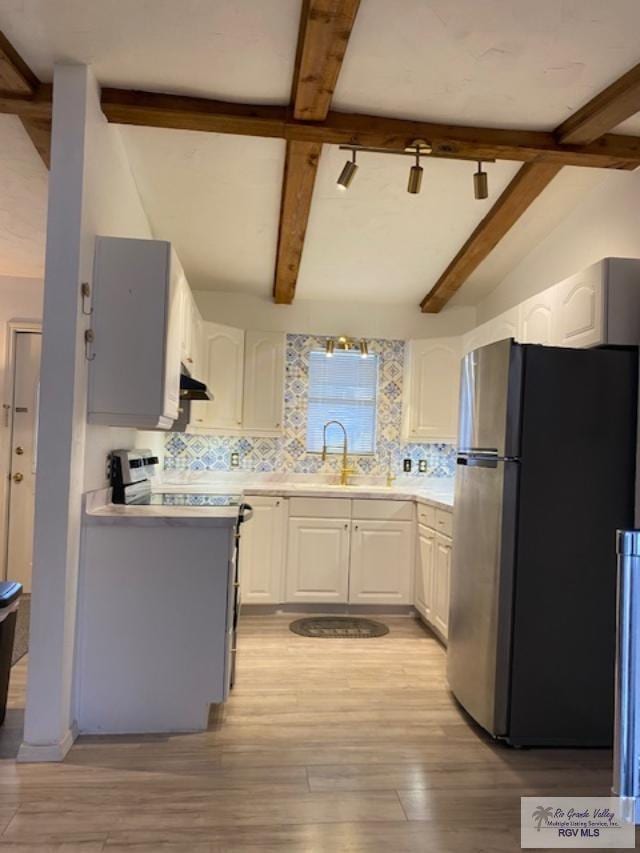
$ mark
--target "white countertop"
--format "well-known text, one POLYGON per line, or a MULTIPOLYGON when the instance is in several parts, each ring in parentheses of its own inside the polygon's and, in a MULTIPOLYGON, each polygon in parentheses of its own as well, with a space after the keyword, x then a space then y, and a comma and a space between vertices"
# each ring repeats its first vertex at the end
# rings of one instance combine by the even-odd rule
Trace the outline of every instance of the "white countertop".
POLYGON ((454 498, 454 478, 398 477, 391 487, 385 486, 385 477, 355 477, 351 485, 341 486, 336 481, 336 475, 300 475, 254 474, 246 472, 214 474, 210 472, 203 474, 184 472, 168 476, 154 485, 154 490, 168 492, 219 493, 229 492, 248 496, 255 495, 285 497, 334 497, 397 500, 413 500, 451 510, 454 498))
MULTIPOLYGON (((376 478, 362 478, 363 482, 342 486, 331 481, 334 477, 315 478, 308 475, 293 475, 286 479, 278 479, 272 475, 249 475, 240 473, 235 476, 222 476, 180 477, 175 479, 159 481, 154 484, 154 491, 172 493, 188 492, 197 494, 232 493, 245 496, 250 503, 250 496, 348 498, 412 501, 451 511, 453 504, 454 479, 405 477, 391 487, 376 482, 376 478)), ((110 489, 102 489, 85 495, 85 515, 90 523, 123 523, 210 524, 214 526, 232 525, 237 517, 237 507, 123 505, 110 503, 110 489)))

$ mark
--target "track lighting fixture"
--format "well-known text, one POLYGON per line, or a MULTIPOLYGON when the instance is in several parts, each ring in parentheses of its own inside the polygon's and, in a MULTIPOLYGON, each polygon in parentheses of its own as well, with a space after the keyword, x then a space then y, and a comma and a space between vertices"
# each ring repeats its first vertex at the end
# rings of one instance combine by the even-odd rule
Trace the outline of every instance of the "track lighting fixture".
POLYGON ((349 187, 358 168, 356 161, 356 151, 352 149, 352 159, 346 162, 341 172, 337 182, 339 188, 345 191, 349 187))
POLYGON ((482 169, 482 162, 478 162, 478 170, 473 174, 474 188, 474 193, 475 199, 479 200, 488 199, 488 177, 487 172, 482 169))
POLYGON ((363 146, 353 143, 338 146, 342 149, 351 152, 351 159, 346 162, 337 181, 338 187, 344 190, 348 188, 358 168, 356 164, 356 154, 361 151, 370 154, 378 154, 408 156, 415 158, 415 162, 410 169, 407 187, 407 193, 416 194, 420 192, 424 169, 420 164, 420 157, 426 157, 437 159, 469 160, 477 163, 477 171, 473 173, 474 189, 474 195, 476 199, 488 199, 488 175, 483 169, 483 163, 495 162, 495 158, 485 159, 481 162, 458 154, 452 151, 443 151, 444 146, 440 146, 440 150, 433 150, 431 143, 424 139, 416 139, 408 142, 404 148, 383 148, 363 146))
POLYGON ((326 348, 325 353, 327 357, 332 357, 334 353, 335 343, 334 339, 330 338, 326 340, 326 348))
POLYGON ((419 145, 416 145, 415 152, 415 158, 416 160, 415 164, 411 166, 407 188, 407 192, 411 194, 418 194, 420 191, 423 173, 423 169, 420 165, 420 149, 419 145))
POLYGON ((362 358, 367 358, 369 353, 368 352, 368 345, 366 340, 365 339, 361 339, 359 344, 360 348, 360 353, 362 358))

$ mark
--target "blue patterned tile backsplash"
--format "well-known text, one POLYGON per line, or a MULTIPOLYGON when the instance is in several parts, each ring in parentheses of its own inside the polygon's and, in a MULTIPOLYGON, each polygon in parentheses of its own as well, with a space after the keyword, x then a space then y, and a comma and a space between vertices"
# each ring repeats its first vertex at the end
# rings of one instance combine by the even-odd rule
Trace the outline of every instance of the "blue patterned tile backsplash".
MULTIPOLYGON (((289 334, 287 338, 286 371, 284 401, 284 434, 278 438, 196 435, 184 433, 168 433, 165 440, 165 470, 228 471, 231 467, 231 454, 239 454, 241 468, 246 471, 289 473, 326 473, 339 470, 341 461, 339 455, 332 455, 323 463, 319 454, 306 453, 306 418, 309 353, 314 350, 325 350, 326 337, 289 334)), ((402 473, 402 459, 412 459, 412 474, 418 474, 418 461, 426 460, 428 477, 452 477, 455 472, 455 447, 445 444, 405 444, 401 440, 402 393, 405 344, 400 340, 373 339, 368 341, 369 352, 377 354, 379 359, 377 438, 375 455, 349 457, 358 474, 383 475, 388 471, 390 457, 394 473, 402 473)))

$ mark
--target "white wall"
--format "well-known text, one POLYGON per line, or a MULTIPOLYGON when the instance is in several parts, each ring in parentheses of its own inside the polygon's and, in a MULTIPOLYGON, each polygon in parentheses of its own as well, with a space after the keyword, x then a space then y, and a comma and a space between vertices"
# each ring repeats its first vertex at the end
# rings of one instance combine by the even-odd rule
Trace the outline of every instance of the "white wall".
POLYGON ((610 173, 561 224, 540 243, 509 273, 478 307, 478 323, 483 322, 576 272, 605 257, 627 257, 640 258, 640 170, 633 173, 623 171, 610 173))
POLYGON ((475 309, 467 307, 451 307, 436 315, 422 314, 418 305, 409 305, 305 300, 295 299, 292 305, 277 305, 269 298, 227 292, 195 291, 194 296, 204 319, 243 328, 321 335, 345 335, 397 339, 425 338, 460 334, 475 326, 475 309))
POLYGON ((29 760, 54 760, 62 758, 72 741, 72 691, 82 491, 103 484, 105 449, 124 440, 120 432, 86 426, 86 409, 88 366, 84 349, 84 332, 91 320, 81 313, 80 283, 91 282, 95 234, 150 237, 150 228, 133 179, 117 128, 108 124, 100 109, 99 89, 88 67, 79 65, 55 65, 54 72, 52 159, 50 176, 44 304, 44 324, 39 441, 39 466, 36 493, 34 568, 29 673, 24 740, 20 757, 29 760))

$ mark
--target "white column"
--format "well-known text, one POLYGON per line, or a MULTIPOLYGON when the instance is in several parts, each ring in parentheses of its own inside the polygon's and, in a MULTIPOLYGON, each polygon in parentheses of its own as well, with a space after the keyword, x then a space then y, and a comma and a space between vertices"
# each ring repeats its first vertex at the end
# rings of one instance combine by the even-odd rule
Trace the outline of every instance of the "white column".
POLYGON ((79 288, 81 283, 82 247, 83 183, 88 101, 94 83, 87 67, 66 65, 55 67, 51 164, 49 184, 46 265, 44 297, 38 468, 36 495, 33 585, 27 702, 24 738, 19 760, 61 760, 72 743, 72 683, 86 418, 87 363, 84 357, 84 329, 87 323, 80 310, 79 288))

